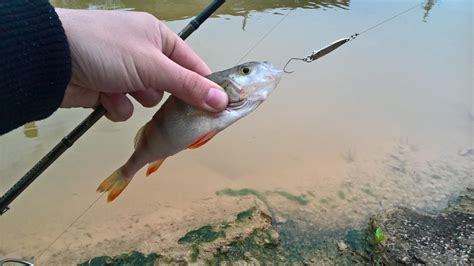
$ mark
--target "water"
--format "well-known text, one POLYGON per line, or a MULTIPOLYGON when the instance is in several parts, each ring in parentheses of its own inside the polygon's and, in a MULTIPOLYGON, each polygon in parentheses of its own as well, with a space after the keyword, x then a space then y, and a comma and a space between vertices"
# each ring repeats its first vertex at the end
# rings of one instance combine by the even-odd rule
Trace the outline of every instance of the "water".
MULTIPOLYGON (((98 184, 129 157, 135 132, 157 111, 136 106, 133 118, 123 124, 101 120, 14 202, 10 211, 0 218, 0 257, 34 257, 39 264, 73 264, 101 254, 115 255, 132 250, 165 252, 182 250, 176 241, 189 230, 236 213, 256 204, 253 196, 237 197, 218 192, 247 188, 262 194, 280 222, 290 219, 297 221, 301 230, 308 228, 331 231, 364 226, 369 215, 393 206, 406 206, 429 212, 441 208, 464 187, 474 182, 472 156, 460 151, 473 147, 472 40, 472 5, 467 1, 427 2, 422 6, 357 38, 328 56, 310 64, 294 62, 291 67, 296 73, 284 76, 277 89, 257 111, 226 130, 200 149, 181 153, 169 159, 157 173, 147 179, 141 170, 132 183, 114 203, 106 204, 103 197, 39 258, 39 254, 98 197, 95 191, 98 184)), ((212 69, 219 70, 247 60, 267 60, 280 67, 291 57, 301 57, 335 40, 363 30, 413 5, 413 1, 229 1, 195 33, 187 41, 212 69), (279 25, 264 39, 260 41, 280 20, 279 25)), ((90 110, 60 110, 48 119, 26 125, 0 138, 0 193, 4 192, 40 158, 88 114, 90 110)), ((170 28, 178 33, 209 1, 57 1, 52 4, 61 7, 99 9, 117 9, 147 11, 163 19, 170 28)))

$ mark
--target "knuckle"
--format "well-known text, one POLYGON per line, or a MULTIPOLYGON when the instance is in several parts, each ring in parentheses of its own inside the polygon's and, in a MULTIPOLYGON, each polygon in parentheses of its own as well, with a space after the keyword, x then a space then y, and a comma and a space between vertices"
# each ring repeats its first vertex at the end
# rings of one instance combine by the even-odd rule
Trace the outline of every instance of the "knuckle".
POLYGON ((146 12, 138 12, 146 22, 153 23, 154 23, 158 21, 158 19, 150 13, 146 12))
POLYGON ((188 72, 188 74, 184 75, 181 90, 183 94, 191 94, 194 96, 199 93, 199 89, 200 77, 198 74, 192 72, 188 72))

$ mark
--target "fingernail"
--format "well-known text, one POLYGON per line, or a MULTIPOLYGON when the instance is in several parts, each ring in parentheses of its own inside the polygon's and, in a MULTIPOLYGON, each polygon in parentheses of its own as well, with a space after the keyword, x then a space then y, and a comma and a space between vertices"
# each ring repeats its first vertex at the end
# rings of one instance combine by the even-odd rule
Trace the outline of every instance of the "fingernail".
POLYGON ((206 104, 212 108, 216 110, 220 110, 224 109, 227 104, 228 98, 227 94, 223 91, 219 89, 214 88, 210 88, 207 95, 206 104))

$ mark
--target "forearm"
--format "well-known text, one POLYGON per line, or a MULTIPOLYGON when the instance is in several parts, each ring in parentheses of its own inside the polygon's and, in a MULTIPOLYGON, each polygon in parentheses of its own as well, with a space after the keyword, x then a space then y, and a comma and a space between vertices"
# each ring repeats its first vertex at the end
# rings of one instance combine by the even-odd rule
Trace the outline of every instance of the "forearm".
POLYGON ((64 96, 64 92, 71 77, 71 61, 68 43, 60 21, 54 10, 46 0, 11 0, 7 1, 0 1, 0 135, 5 133, 27 122, 46 118, 54 112, 60 105, 64 96))

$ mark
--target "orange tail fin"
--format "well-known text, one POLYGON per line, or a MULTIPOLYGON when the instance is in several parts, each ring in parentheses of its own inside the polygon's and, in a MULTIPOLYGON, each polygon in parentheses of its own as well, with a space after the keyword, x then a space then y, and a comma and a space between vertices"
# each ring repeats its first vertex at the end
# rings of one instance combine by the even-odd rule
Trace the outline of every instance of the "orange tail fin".
POLYGON ((97 192, 109 192, 107 200, 107 202, 110 202, 114 200, 127 186, 130 183, 131 179, 125 177, 122 172, 120 168, 114 172, 107 178, 101 183, 97 189, 97 192))
POLYGON ((166 159, 161 159, 149 164, 146 174, 146 176, 150 176, 152 173, 156 172, 164 161, 166 159))

